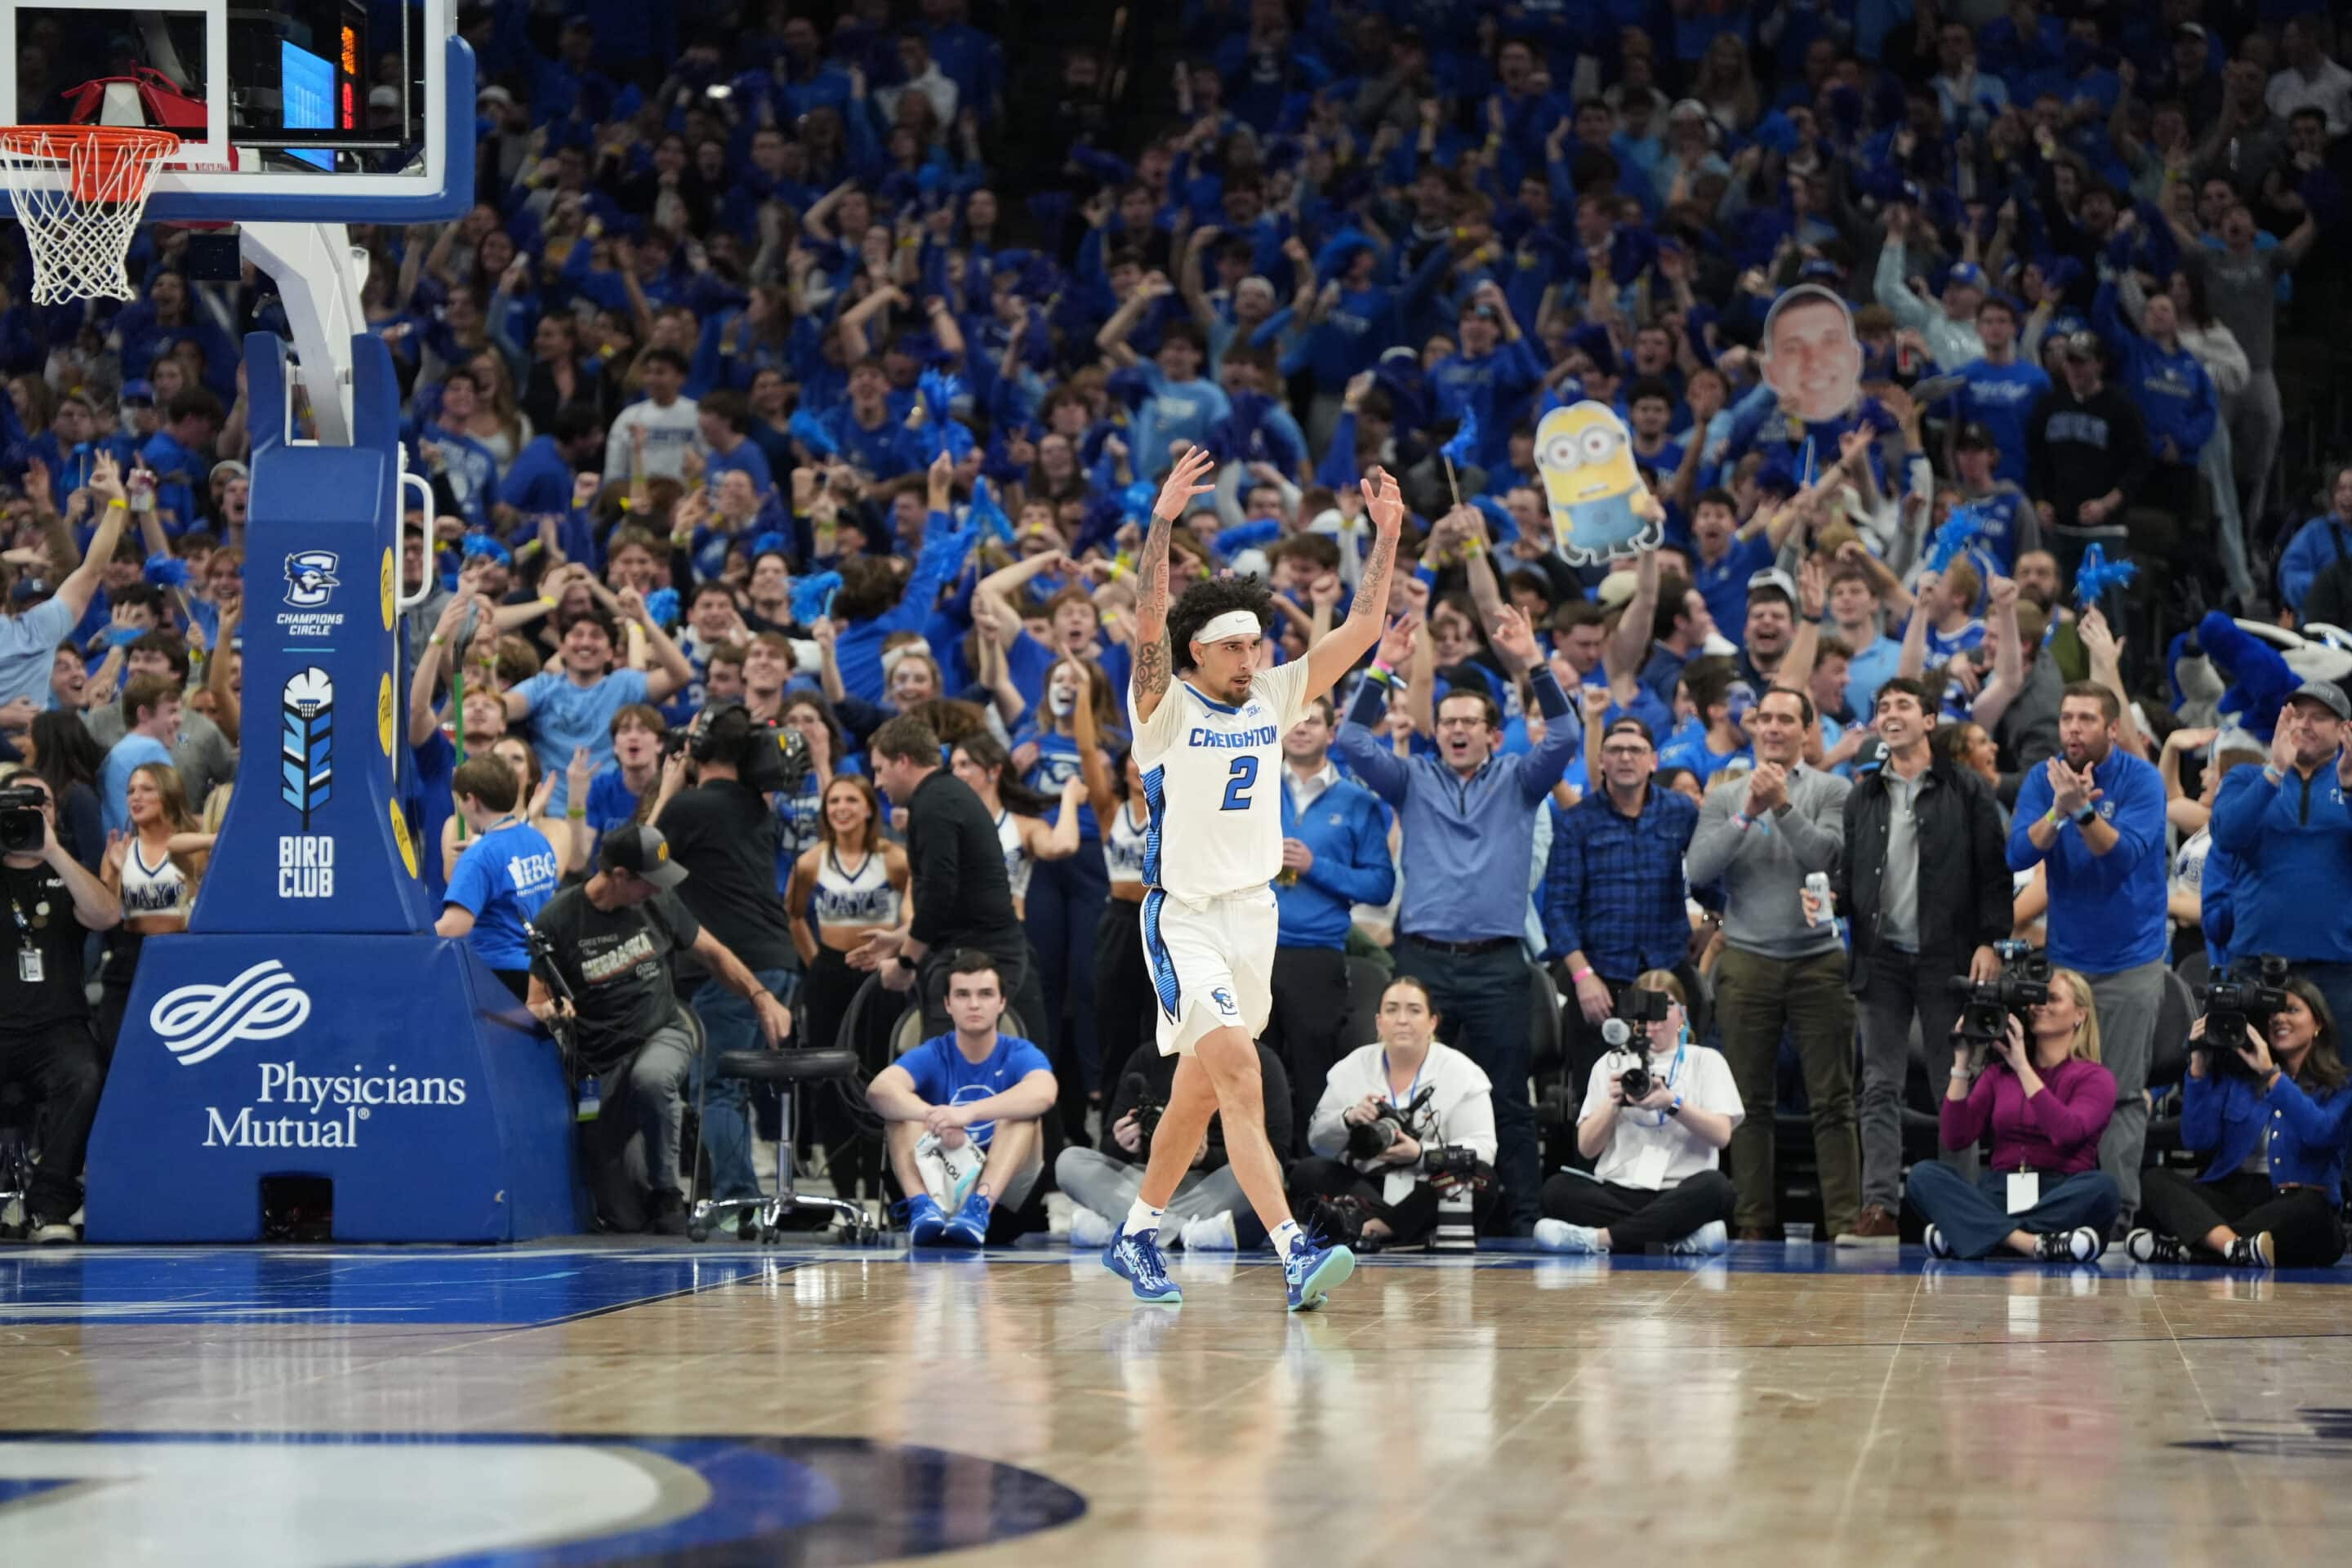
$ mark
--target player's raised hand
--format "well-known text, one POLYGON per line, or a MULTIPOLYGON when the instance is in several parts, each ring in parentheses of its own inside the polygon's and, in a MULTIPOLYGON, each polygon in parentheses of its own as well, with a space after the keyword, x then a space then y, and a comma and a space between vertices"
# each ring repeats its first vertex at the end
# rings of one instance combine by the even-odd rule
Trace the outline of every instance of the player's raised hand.
POLYGON ((1213 482, 1207 482, 1215 466, 1206 450, 1196 446, 1178 458, 1154 503, 1154 517, 1171 524, 1181 521, 1194 498, 1213 492, 1213 482))
POLYGON ((1383 633, 1376 655, 1376 662, 1392 669, 1401 668, 1410 661, 1422 619, 1417 613, 1409 612, 1393 619, 1383 633))
POLYGON ((1395 537, 1406 511, 1401 492, 1393 475, 1377 467, 1360 481, 1365 504, 1380 533, 1384 536, 1395 537))

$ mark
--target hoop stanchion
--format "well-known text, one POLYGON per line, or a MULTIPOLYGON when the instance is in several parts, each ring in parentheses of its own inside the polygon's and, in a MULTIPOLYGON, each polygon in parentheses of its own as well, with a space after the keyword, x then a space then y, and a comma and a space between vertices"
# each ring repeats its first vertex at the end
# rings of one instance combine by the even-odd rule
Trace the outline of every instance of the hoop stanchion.
POLYGON ((34 263, 33 301, 49 305, 100 296, 132 301, 137 296, 123 269, 131 238, 142 220, 156 171, 182 144, 176 133, 146 128, 90 125, 32 125, 0 128, 0 183, 6 184, 34 263))

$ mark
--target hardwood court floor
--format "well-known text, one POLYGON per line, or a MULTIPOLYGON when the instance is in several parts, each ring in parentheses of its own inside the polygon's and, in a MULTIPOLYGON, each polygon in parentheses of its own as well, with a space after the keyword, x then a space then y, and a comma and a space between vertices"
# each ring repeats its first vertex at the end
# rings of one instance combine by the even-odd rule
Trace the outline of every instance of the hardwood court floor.
POLYGON ((705 1248, 579 1246, 502 1250, 82 1249, 0 1254, 0 1563, 190 1564, 863 1563, 950 1549, 949 1562, 1013 1565, 1550 1564, 1669 1552, 1727 1563, 2274 1562, 2339 1556, 2352 1516, 2352 1270, 2267 1278, 2123 1265, 2063 1272, 1744 1246, 1726 1260, 1372 1259, 1318 1316, 1288 1317, 1270 1265, 1178 1258, 1181 1310, 1140 1306, 1088 1256, 1021 1250, 960 1261, 716 1243, 705 1248))

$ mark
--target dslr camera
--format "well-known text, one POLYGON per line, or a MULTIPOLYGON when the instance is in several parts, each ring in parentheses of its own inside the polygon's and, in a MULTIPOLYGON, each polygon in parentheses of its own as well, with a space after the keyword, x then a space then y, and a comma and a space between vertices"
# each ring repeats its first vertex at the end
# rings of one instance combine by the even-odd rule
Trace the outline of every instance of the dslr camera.
POLYGON ((1349 1126, 1346 1154, 1350 1161, 1360 1163, 1378 1160, 1402 1136, 1406 1135, 1413 1118, 1422 1110, 1434 1093, 1434 1084, 1425 1087, 1402 1110, 1384 1100, 1377 1104, 1373 1121, 1349 1126))
POLYGON ((1123 1082, 1122 1090, 1134 1096, 1132 1110, 1141 1139, 1138 1152, 1148 1161, 1157 1126, 1166 1108, 1165 1103, 1154 1096, 1148 1079, 1140 1072, 1129 1072, 1123 1082))
POLYGON ((34 785, 0 785, 0 853, 31 854, 39 852, 47 842, 43 810, 49 798, 45 791, 34 785))
POLYGON ((2219 1069, 2250 1077, 2252 1072, 2240 1049, 2248 1028, 2264 1034, 2273 1016, 2287 1004, 2288 962, 2279 954, 2264 953, 2250 963, 2243 959, 2195 991, 2207 1026, 2201 1044, 2219 1069))
POLYGON ((1634 1065, 1619 1074, 1619 1083, 1629 1103, 1648 1097, 1655 1084, 1648 1067, 1647 1026, 1666 1021, 1672 999, 1665 993, 1630 986, 1619 994, 1614 1015, 1600 1026, 1604 1044, 1612 1051, 1632 1052, 1637 1058, 1634 1065))
POLYGON ((2011 940, 1994 945, 2001 965, 2000 975, 1991 981, 1977 982, 1962 974, 1948 980, 1948 991, 1962 1004, 1958 1032, 1961 1038, 1979 1047, 1988 1047, 2006 1036, 2008 1019, 2013 1016, 2025 1023, 2029 1008, 2048 1003, 2052 967, 2046 956, 2024 942, 2011 940))

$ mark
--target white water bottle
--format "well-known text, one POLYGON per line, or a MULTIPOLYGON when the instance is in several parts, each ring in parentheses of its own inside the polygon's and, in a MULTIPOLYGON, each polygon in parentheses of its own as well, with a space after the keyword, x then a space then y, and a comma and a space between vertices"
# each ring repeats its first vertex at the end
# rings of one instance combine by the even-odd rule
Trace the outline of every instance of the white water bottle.
POLYGON ((1834 902, 1828 874, 1821 872, 1807 874, 1804 882, 1804 889, 1811 901, 1806 908, 1806 919, 1809 928, 1835 921, 1834 902))

